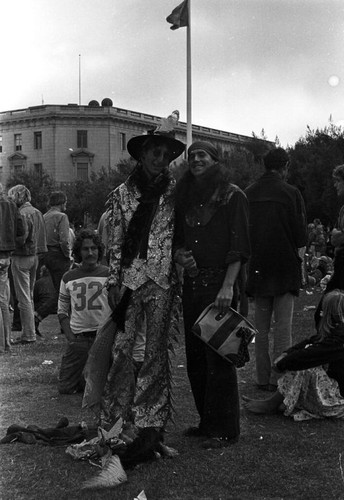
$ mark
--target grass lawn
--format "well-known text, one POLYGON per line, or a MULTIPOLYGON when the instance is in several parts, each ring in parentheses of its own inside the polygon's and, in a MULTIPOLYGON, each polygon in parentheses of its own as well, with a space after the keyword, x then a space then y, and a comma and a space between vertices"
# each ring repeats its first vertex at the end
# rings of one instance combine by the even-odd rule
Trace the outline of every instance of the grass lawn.
MULTIPOLYGON (((269 416, 257 416, 243 412, 241 416, 242 434, 239 443, 232 447, 219 450, 203 450, 197 438, 187 439, 181 434, 184 428, 198 423, 186 374, 183 342, 181 338, 174 361, 175 422, 169 425, 165 442, 179 451, 179 457, 143 464, 128 472, 128 482, 114 489, 81 492, 82 481, 98 473, 98 469, 86 462, 75 461, 65 453, 65 447, 54 448, 37 444, 32 445, 17 443, 0 445, 1 489, 0 500, 42 499, 55 500, 93 499, 132 500, 144 489, 148 500, 176 499, 180 500, 281 499, 299 500, 324 499, 344 499, 344 480, 341 463, 344 469, 344 421, 317 420, 297 423, 281 415, 269 416)), ((59 333, 59 327, 55 316, 51 316, 42 323, 44 338, 32 346, 14 346, 12 354, 1 356, 0 378, 1 406, 0 438, 4 436, 8 426, 15 423, 25 425, 34 424, 44 428, 55 426, 62 416, 67 416, 72 425, 84 420, 92 423, 91 414, 81 411, 81 395, 63 396, 58 394, 56 387, 58 369, 64 346, 64 338, 59 333)), ((316 305, 320 296, 319 292, 307 293, 303 290, 296 302, 294 321, 294 342, 313 333, 313 310, 306 307, 316 305)), ((251 396, 264 397, 265 393, 258 392, 254 386, 254 346, 251 346, 251 362, 238 371, 241 393, 251 396)))

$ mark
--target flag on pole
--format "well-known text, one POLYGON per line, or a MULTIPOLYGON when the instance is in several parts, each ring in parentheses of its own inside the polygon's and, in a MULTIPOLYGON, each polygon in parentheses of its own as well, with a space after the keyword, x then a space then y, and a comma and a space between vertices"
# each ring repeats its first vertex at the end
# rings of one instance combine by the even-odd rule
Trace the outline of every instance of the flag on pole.
POLYGON ((181 4, 176 7, 166 19, 166 21, 172 25, 169 29, 174 30, 181 28, 182 27, 188 26, 189 21, 188 16, 188 0, 184 0, 181 4))

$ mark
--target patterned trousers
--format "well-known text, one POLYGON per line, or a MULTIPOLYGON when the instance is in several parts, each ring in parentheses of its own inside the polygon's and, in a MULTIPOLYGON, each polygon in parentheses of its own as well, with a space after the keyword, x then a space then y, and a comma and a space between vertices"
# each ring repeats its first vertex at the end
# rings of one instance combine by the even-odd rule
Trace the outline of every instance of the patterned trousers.
POLYGON ((171 378, 169 356, 169 350, 173 323, 175 296, 173 288, 164 290, 151 280, 132 292, 126 316, 125 331, 117 331, 113 347, 113 362, 108 377, 102 400, 102 425, 108 428, 120 417, 127 421, 131 421, 138 427, 153 427, 164 428, 171 414, 171 378), (142 312, 146 322, 146 340, 144 358, 142 364, 137 374, 133 358, 133 351, 137 335, 142 331, 142 312))

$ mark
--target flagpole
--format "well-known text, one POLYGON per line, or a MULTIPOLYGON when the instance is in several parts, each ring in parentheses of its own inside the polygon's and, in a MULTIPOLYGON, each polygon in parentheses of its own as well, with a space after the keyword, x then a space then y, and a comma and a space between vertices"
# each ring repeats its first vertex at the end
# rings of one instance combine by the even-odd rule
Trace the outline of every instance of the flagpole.
POLYGON ((79 54, 79 107, 81 104, 81 54, 79 54))
POLYGON ((191 63, 191 0, 188 0, 187 4, 188 6, 188 13, 187 36, 187 52, 186 56, 187 62, 187 76, 186 74, 187 80, 187 149, 192 143, 192 86, 191 63))

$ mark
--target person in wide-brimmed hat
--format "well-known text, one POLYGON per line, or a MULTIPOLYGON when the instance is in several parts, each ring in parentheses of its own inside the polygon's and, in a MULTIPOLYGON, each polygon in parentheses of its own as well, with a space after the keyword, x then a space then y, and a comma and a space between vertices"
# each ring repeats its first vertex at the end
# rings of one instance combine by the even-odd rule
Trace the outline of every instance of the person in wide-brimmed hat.
POLYGON ((176 310, 177 294, 173 283, 174 268, 172 260, 172 239, 174 231, 174 198, 175 182, 168 168, 170 163, 183 153, 185 147, 183 143, 174 139, 172 120, 166 119, 154 130, 129 140, 127 147, 129 153, 138 163, 125 182, 110 193, 106 218, 110 271, 107 283, 109 303, 114 312, 118 328, 112 351, 113 359, 102 400, 102 425, 109 428, 121 416, 125 422, 131 422, 138 429, 153 427, 161 433, 171 415, 170 372, 169 348, 171 337, 170 333, 173 323, 172 316, 176 310), (133 354, 142 323, 142 316, 145 320, 146 336, 140 357, 133 354))
POLYGON ((127 148, 128 152, 135 160, 140 161, 142 151, 146 149, 148 144, 165 145, 168 149, 170 156, 170 162, 179 157, 185 151, 185 145, 180 141, 174 138, 174 133, 169 126, 169 122, 165 119, 166 124, 151 130, 146 134, 133 137, 128 141, 127 148))

